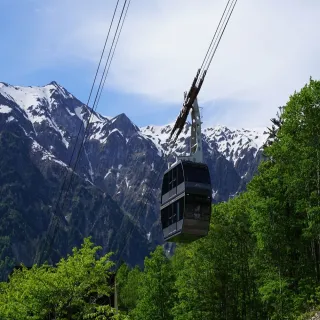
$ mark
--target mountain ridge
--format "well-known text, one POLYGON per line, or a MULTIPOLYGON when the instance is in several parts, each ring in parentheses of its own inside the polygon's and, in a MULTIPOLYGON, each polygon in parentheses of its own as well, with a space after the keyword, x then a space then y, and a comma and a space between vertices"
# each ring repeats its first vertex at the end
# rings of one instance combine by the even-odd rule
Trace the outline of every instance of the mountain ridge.
MULTIPOLYGON (((159 217, 159 203, 162 169, 167 167, 164 157, 170 149, 167 139, 173 125, 137 127, 124 112, 111 118, 93 111, 87 130, 89 135, 83 145, 76 171, 77 183, 99 188, 118 205, 124 216, 138 226, 140 243, 143 253, 147 248, 163 243, 159 217), (132 217, 138 212, 142 212, 135 221, 132 217)), ((54 81, 42 87, 33 87, 11 86, 10 84, 0 83, 0 133, 6 131, 13 133, 20 130, 30 142, 29 156, 31 161, 40 171, 46 180, 54 176, 55 166, 60 166, 62 171, 69 170, 74 167, 74 160, 70 163, 71 154, 74 147, 76 155, 84 135, 84 130, 91 110, 67 90, 54 81), (80 131, 79 139, 76 143, 80 131)), ((230 129, 223 125, 212 128, 205 127, 202 131, 204 158, 210 169, 214 198, 215 202, 225 201, 245 189, 246 184, 256 171, 261 154, 261 148, 267 136, 262 130, 230 129)), ((168 159, 169 163, 174 161, 176 156, 184 155, 189 152, 190 138, 190 123, 187 123, 168 159)), ((125 258, 136 261, 133 255, 134 249, 130 244, 125 258)), ((127 232, 130 221, 116 231, 120 233, 127 232)), ((119 222, 117 217, 110 213, 110 219, 119 222)), ((53 189, 58 190, 58 180, 55 180, 53 189)), ((81 229, 80 234, 86 235, 86 231, 81 229)), ((86 198, 79 200, 86 202, 86 198)), ((75 185, 73 190, 78 190, 75 185)), ((0 168, 5 171, 6 167, 0 168)), ((106 236, 109 231, 105 230, 106 236)), ((77 193, 74 197, 79 197, 77 193)))
MULTIPOLYGON (((91 112, 82 102, 55 81, 51 82, 43 87, 31 87, 14 86, 4 83, 0 83, 0 94, 16 104, 18 108, 31 123, 33 129, 29 134, 38 136, 37 143, 65 164, 69 163, 67 155, 70 143, 74 145, 81 124, 85 127, 91 112), (47 123, 47 129, 54 131, 55 139, 60 141, 56 147, 48 144, 48 138, 42 137, 44 124, 47 123), (60 152, 54 152, 58 146, 60 152), (73 118, 66 121, 62 119, 73 118), (26 99, 21 99, 22 95, 26 99)), ((247 180, 250 164, 256 157, 267 137, 267 133, 262 127, 254 130, 229 128, 221 125, 215 127, 205 127, 202 131, 203 141, 207 157, 221 156, 230 163, 239 176, 240 180, 247 180)), ((91 116, 88 141, 98 141, 102 146, 115 139, 119 141, 123 148, 127 148, 131 141, 141 138, 151 142, 150 148, 157 151, 157 156, 161 157, 169 152, 169 145, 167 140, 173 124, 158 126, 151 125, 142 127, 137 126, 123 113, 113 117, 103 115, 94 111, 91 116), (118 138, 112 138, 114 134, 118 138)), ((175 156, 187 155, 188 149, 190 126, 189 121, 185 127, 172 151, 175 156)), ((91 162, 84 146, 84 153, 87 159, 86 179, 94 183, 94 175, 91 162)), ((0 112, 10 114, 10 104, 3 105, 1 101, 0 112)), ((103 175, 105 177, 113 165, 107 168, 103 175)), ((13 121, 14 117, 10 115, 6 121, 13 121)))

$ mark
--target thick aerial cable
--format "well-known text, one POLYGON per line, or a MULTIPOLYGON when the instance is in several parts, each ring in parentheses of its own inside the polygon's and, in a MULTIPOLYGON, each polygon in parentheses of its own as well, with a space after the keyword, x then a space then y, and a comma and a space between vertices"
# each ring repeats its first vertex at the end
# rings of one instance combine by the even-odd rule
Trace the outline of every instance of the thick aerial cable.
MULTIPOLYGON (((70 188, 72 184, 74 175, 81 153, 83 147, 89 134, 89 130, 88 132, 90 121, 94 110, 95 111, 96 110, 98 103, 97 103, 99 95, 99 91, 101 92, 103 88, 103 85, 105 81, 106 77, 103 77, 106 75, 106 71, 109 60, 111 64, 110 58, 113 46, 115 42, 117 35, 120 23, 126 6, 128 0, 125 0, 122 9, 120 16, 113 39, 112 44, 110 48, 103 72, 95 98, 90 114, 88 118, 85 130, 83 139, 78 152, 76 160, 74 165, 74 169, 72 170, 71 175, 70 181, 65 194, 65 199, 70 188)), ((119 37, 121 35, 120 34, 121 30, 119 33, 119 37)), ((62 212, 64 207, 61 208, 62 212)), ((65 202, 66 201, 61 202, 64 204, 65 202)), ((109 63, 109 67, 110 69, 110 65, 109 63)), ((130 5, 130 0, 129 3, 130 5)), ((128 5, 127 8, 128 10, 128 5)), ((124 18, 123 21, 124 23, 124 18)))
MULTIPOLYGON (((97 68, 92 86, 90 91, 88 100, 86 106, 89 106, 89 104, 91 97, 100 67, 104 54, 107 42, 108 41, 111 29, 114 19, 118 7, 119 1, 120 0, 117 0, 116 6, 114 11, 113 14, 106 39, 104 45, 100 58, 99 63, 97 68)), ((71 168, 71 165, 76 148, 83 126, 83 121, 81 121, 80 127, 77 135, 75 143, 68 166, 71 168)), ((68 170, 64 180, 64 181, 60 190, 60 193, 57 202, 57 204, 55 212, 57 211, 57 208, 60 201, 67 178, 68 174, 68 170)), ((91 114, 93 109, 94 108, 91 108, 91 114)))
MULTIPOLYGON (((103 88, 105 83, 113 58, 118 42, 123 26, 131 0, 129 0, 122 22, 115 44, 111 57, 106 73, 104 77, 103 88)), ((122 219, 119 229, 119 232, 122 228, 124 223, 125 217, 125 215, 122 219)), ((99 103, 102 91, 101 89, 99 95, 97 104, 99 103)), ((115 237, 110 246, 110 249, 112 249, 112 247, 115 241, 115 237)), ((93 229, 94 226, 95 225, 93 225, 89 233, 90 234, 93 229)), ((135 164, 139 161, 137 160, 136 159, 135 164)), ((94 224, 97 222, 95 220, 94 224)))
MULTIPOLYGON (((98 105, 102 90, 104 86, 106 79, 112 60, 122 29, 131 0, 126 5, 128 0, 125 0, 122 9, 120 16, 112 42, 105 65, 101 78, 100 83, 98 88, 92 108, 93 111, 95 111, 98 105), (122 23, 119 32, 118 32, 121 20, 122 18, 122 23), (125 14, 123 20, 122 17, 125 10, 125 14), (117 41, 116 39, 117 36, 117 41), (111 54, 112 51, 112 56, 111 54), (108 65, 108 70, 107 68, 108 65)), ((93 112, 91 112, 88 118, 83 139, 78 152, 76 160, 66 192, 61 210, 63 213, 66 200, 67 194, 72 184, 74 175, 72 174, 75 172, 81 153, 83 147, 89 134, 88 130, 90 122, 93 112)))
MULTIPOLYGON (((92 115, 95 110, 97 106, 97 99, 99 91, 102 87, 102 83, 106 68, 110 58, 110 54, 114 43, 123 13, 127 3, 127 0, 125 0, 120 17, 118 23, 117 27, 113 40, 111 48, 110 48, 108 56, 100 82, 96 96, 89 116, 86 123, 84 135, 79 149, 75 163, 73 168, 68 186, 66 190, 64 199, 62 202, 62 206, 61 211, 63 212, 66 201, 67 194, 72 184, 75 170, 79 160, 81 152, 85 142, 86 137, 87 139, 87 134, 90 122, 92 115)), ((49 247, 50 249, 53 244, 56 233, 55 231, 54 233, 49 247)), ((109 29, 108 36, 109 36, 110 31, 112 24, 113 20, 113 18, 109 29)), ((123 26, 124 21, 123 19, 122 24, 123 26)), ((118 37, 119 39, 120 34, 119 32, 118 37)), ((116 4, 118 5, 119 0, 116 4)), ((128 5, 127 8, 126 13, 128 9, 128 5)), ((110 68, 110 63, 109 66, 110 68)))
POLYGON ((118 41, 120 37, 120 36, 123 26, 125 20, 127 15, 128 9, 130 5, 131 0, 129 0, 125 12, 124 17, 121 24, 119 33, 118 34, 114 47, 109 64, 106 72, 104 77, 103 84, 98 97, 97 104, 97 105, 99 104, 102 91, 103 86, 104 87, 106 79, 108 75, 109 71, 114 55, 115 51, 117 47, 118 41))
POLYGON ((211 41, 211 42, 207 51, 204 59, 200 68, 200 70, 202 70, 205 64, 205 60, 206 61, 212 45, 218 31, 218 29, 219 29, 224 16, 230 1, 231 0, 228 0, 228 2, 224 10, 223 14, 220 19, 218 26, 211 41))
POLYGON ((229 7, 230 0, 228 0, 227 4, 224 11, 214 35, 201 66, 198 70, 196 75, 189 90, 185 96, 185 99, 182 108, 178 117, 171 132, 168 140, 170 140, 177 129, 178 131, 175 137, 174 142, 175 142, 182 131, 188 116, 193 104, 199 93, 202 86, 209 67, 214 56, 223 34, 228 23, 234 8, 237 0, 233 1, 229 7))
MULTIPOLYGON (((55 221, 60 222, 56 214, 58 210, 60 199, 62 195, 64 186, 65 186, 68 174, 68 170, 64 180, 60 192, 57 202, 56 207, 51 219, 47 233, 48 235, 52 227, 54 229, 52 238, 49 245, 49 250, 52 246, 56 233, 57 229, 55 225, 55 221)), ((93 90, 96 80, 100 67, 104 54, 107 42, 109 38, 110 33, 118 6, 120 0, 117 0, 116 6, 113 15, 109 28, 108 32, 100 58, 98 66, 88 99, 86 106, 89 104, 93 90)), ((71 171, 71 176, 69 184, 65 194, 65 196, 68 191, 71 185, 73 175, 76 168, 77 163, 79 159, 79 155, 82 149, 87 130, 88 129, 92 114, 95 109, 95 102, 90 110, 90 116, 88 117, 83 138, 78 153, 74 167, 71 171)), ((69 164, 69 167, 71 167, 71 164, 76 147, 82 128, 84 124, 82 121, 80 127, 77 137, 76 141, 69 164)), ((126 0, 123 6, 122 12, 119 20, 118 27, 127 1, 127 0, 126 0)), ((37 261, 41 264, 42 261, 40 252, 40 257, 37 261)), ((102 75, 98 91, 100 89, 103 77, 102 75)), ((62 203, 62 208, 65 201, 66 196, 65 197, 62 203)), ((95 100, 96 101, 98 93, 97 92, 95 100)), ((45 253, 45 247, 42 252, 45 253)), ((37 260, 37 256, 36 254, 35 260, 37 260)), ((47 240, 44 244, 46 245, 47 240)), ((110 57, 110 51, 109 54, 110 57)), ((128 11, 128 6, 127 9, 128 11)), ((123 26, 123 21, 122 24, 123 26)))
MULTIPOLYGON (((93 92, 94 87, 97 77, 101 64, 109 37, 112 26, 117 9, 118 8, 119 0, 117 0, 116 6, 114 10, 111 22, 108 31, 104 44, 103 48, 95 75, 93 83, 90 91, 88 100, 86 106, 88 106, 93 92)), ((57 200, 55 210, 52 216, 47 233, 49 233, 51 227, 55 225, 55 219, 57 222, 58 218, 57 215, 59 205, 67 179, 69 173, 68 170, 67 170, 63 183, 60 189, 59 195, 57 200)), ((82 120, 80 126, 72 152, 68 166, 71 168, 71 165, 77 144, 82 130, 83 124, 82 120)), ((39 257, 39 263, 41 263, 41 259, 39 257)), ((36 254, 35 260, 37 259, 37 255, 36 254)))
MULTIPOLYGON (((219 44, 223 34, 225 30, 233 11, 235 6, 237 2, 237 0, 236 0, 232 2, 228 9, 227 15, 224 17, 224 21, 227 20, 223 25, 223 28, 218 38, 216 38, 213 45, 211 49, 211 55, 212 56, 208 55, 208 62, 206 65, 205 70, 208 70, 219 44)), ((230 0, 229 0, 227 5, 225 9, 226 10, 230 0)), ((218 25, 218 27, 217 30, 219 27, 218 25)))

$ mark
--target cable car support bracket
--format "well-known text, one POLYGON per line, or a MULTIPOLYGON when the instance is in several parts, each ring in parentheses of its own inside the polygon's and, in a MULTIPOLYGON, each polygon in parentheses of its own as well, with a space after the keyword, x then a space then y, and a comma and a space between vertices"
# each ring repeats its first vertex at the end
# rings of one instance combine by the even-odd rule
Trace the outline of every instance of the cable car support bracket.
POLYGON ((198 71, 189 91, 184 93, 184 101, 183 106, 172 130, 170 135, 169 140, 171 139, 175 131, 178 130, 173 143, 175 143, 178 137, 183 129, 191 109, 191 115, 192 121, 191 128, 190 155, 178 157, 179 160, 191 161, 196 162, 202 163, 203 161, 202 139, 201 132, 201 121, 200 112, 198 104, 197 97, 202 85, 206 74, 206 69, 199 80, 201 68, 198 71))

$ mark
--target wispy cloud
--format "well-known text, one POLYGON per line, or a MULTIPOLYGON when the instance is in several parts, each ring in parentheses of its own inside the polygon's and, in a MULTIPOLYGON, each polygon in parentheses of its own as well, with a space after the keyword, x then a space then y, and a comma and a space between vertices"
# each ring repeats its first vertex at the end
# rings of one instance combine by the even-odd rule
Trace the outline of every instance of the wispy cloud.
MULTIPOLYGON (((239 0, 215 56, 200 94, 199 101, 205 108, 206 120, 212 123, 218 122, 235 126, 264 126, 275 113, 278 106, 285 103, 292 92, 305 84, 310 76, 320 78, 320 44, 318 40, 320 2, 315 0, 279 0, 259 1, 239 0)), ((197 69, 200 65, 224 8, 227 0, 174 0, 133 0, 131 4, 110 73, 107 86, 120 93, 141 95, 161 108, 153 108, 155 118, 165 105, 177 104, 177 113, 182 101, 183 91, 188 89, 197 69)), ((50 4, 39 0, 29 1, 34 9, 34 18, 30 23, 34 24, 33 33, 29 43, 29 64, 36 68, 46 65, 77 64, 96 64, 100 54, 116 1, 57 0, 50 4)))

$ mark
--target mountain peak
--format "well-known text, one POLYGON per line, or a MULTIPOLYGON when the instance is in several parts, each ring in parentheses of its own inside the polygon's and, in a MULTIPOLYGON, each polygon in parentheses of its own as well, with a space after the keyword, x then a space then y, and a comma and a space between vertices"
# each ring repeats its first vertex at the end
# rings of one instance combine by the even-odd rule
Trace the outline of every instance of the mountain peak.
POLYGON ((130 126, 134 124, 132 122, 125 113, 122 113, 118 115, 110 119, 110 118, 108 119, 112 122, 110 123, 114 123, 122 125, 130 125, 130 126))
POLYGON ((8 84, 4 82, 0 82, 0 88, 4 86, 4 87, 8 87, 9 85, 8 84))
POLYGON ((51 82, 43 87, 47 88, 49 87, 49 88, 53 86, 55 88, 50 90, 50 91, 53 90, 64 98, 66 99, 71 98, 76 98, 61 85, 55 81, 51 81, 51 82))
POLYGON ((141 130, 131 121, 125 113, 121 113, 110 120, 113 127, 121 129, 125 134, 125 135, 129 135, 141 130))
POLYGON ((128 119, 131 123, 131 121, 127 116, 125 113, 122 113, 118 115, 113 118, 119 120, 124 121, 128 121, 128 119))
POLYGON ((51 81, 48 85, 45 86, 52 85, 58 87, 63 87, 60 85, 55 81, 51 81))

